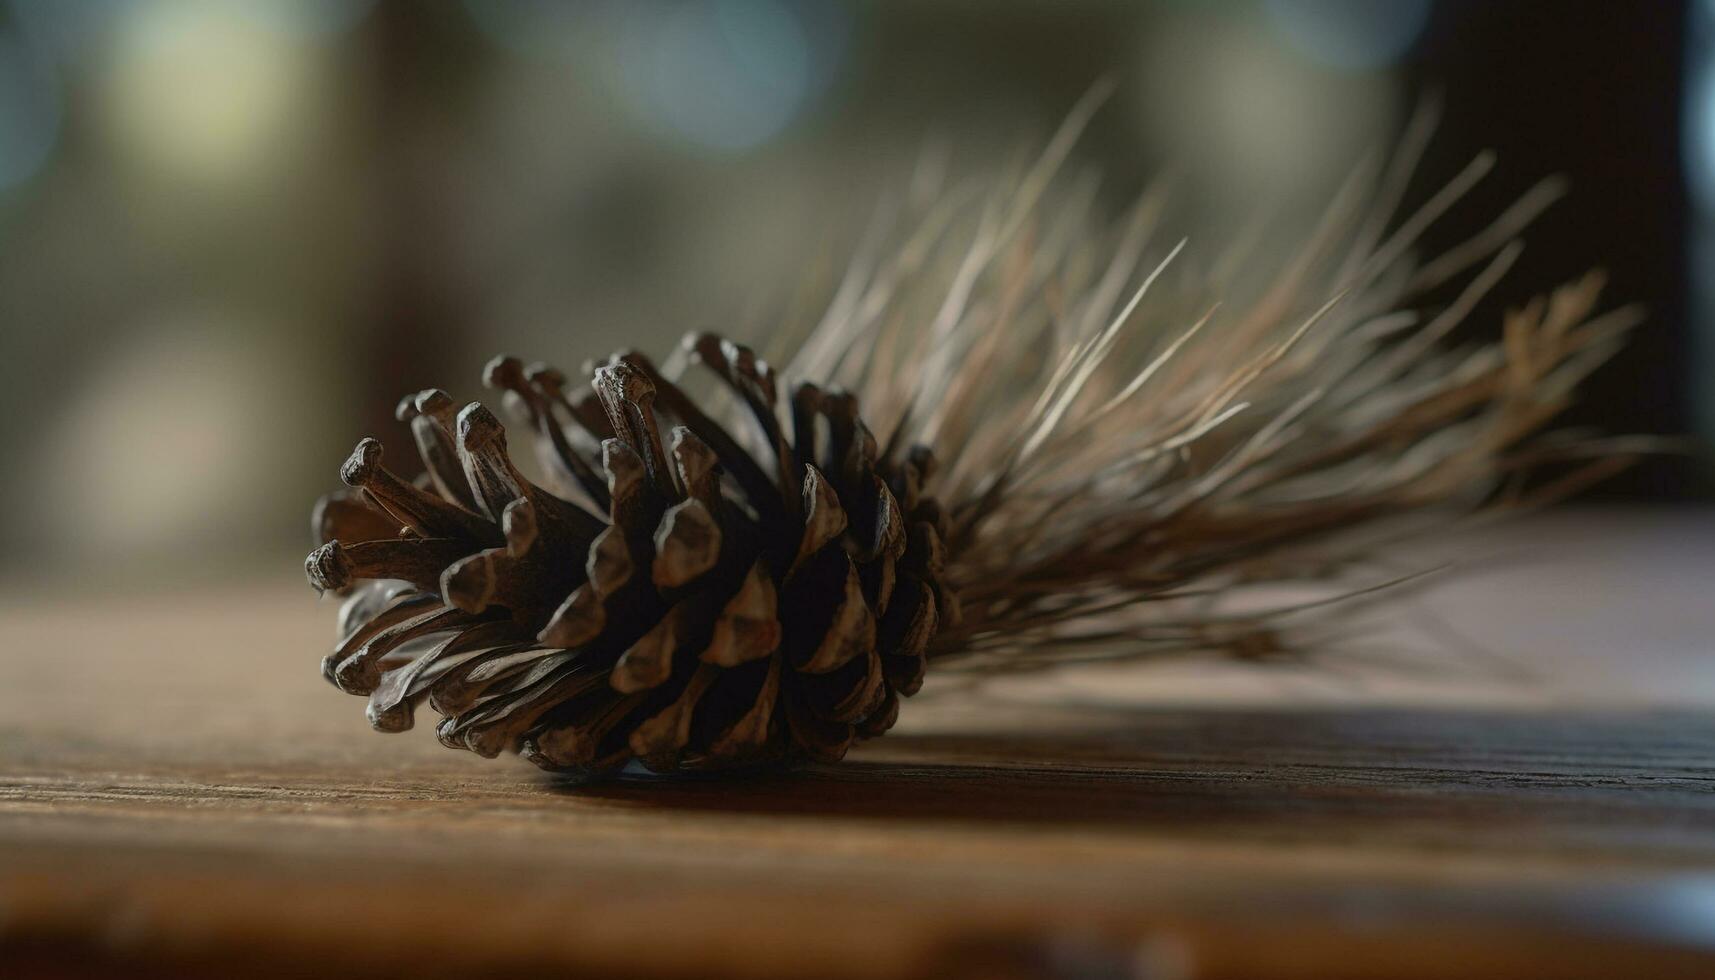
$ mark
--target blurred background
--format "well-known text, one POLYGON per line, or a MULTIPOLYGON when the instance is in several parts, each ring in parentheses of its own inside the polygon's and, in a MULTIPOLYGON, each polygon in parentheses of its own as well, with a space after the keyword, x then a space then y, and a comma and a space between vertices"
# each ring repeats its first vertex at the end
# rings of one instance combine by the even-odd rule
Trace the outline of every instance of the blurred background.
MULTIPOLYGON (((660 349, 695 327, 759 338, 779 320, 801 276, 839 268, 878 197, 902 183, 927 146, 944 146, 954 167, 980 167, 1045 137, 1079 95, 1106 74, 1119 86, 1079 150, 1118 207, 1163 165, 1184 170, 1184 208, 1214 224, 1266 205, 1286 226, 1313 213, 1366 150, 1386 147, 1423 94, 1441 92, 1448 111, 1415 193, 1419 200, 1483 147, 1497 149, 1501 164, 1467 206, 1476 219, 1495 213, 1548 173, 1568 174, 1574 192, 1539 224, 1502 300, 1512 303, 1597 264, 1612 272, 1610 299, 1643 301, 1652 313, 1632 348, 1596 379, 1573 421, 1629 431, 1710 435, 1715 423, 1715 247, 1715 2, 1492 2, 1488 0, 1040 0, 553 2, 533 0, 0 0, 0 580, 15 586, 70 581, 185 582, 294 569, 308 545, 308 508, 361 434, 389 435, 396 396, 431 384, 474 397, 482 362, 499 350, 570 366, 623 345, 660 349)), ((1599 491, 1607 499, 1664 503, 1708 496, 1708 472, 1696 453, 1647 463, 1599 491)))

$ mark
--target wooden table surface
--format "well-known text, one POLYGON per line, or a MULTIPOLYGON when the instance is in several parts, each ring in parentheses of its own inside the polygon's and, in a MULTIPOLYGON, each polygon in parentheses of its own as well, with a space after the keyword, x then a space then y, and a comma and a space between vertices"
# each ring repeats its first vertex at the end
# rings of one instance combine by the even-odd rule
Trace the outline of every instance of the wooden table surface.
POLYGON ((899 729, 834 767, 744 781, 634 779, 569 787, 521 762, 444 751, 426 729, 391 738, 368 733, 359 701, 328 689, 317 673, 333 610, 288 579, 89 595, 25 583, 0 593, 0 976, 485 975, 533 970, 602 975, 1207 977, 1471 976, 1715 976, 1715 606, 1707 601, 1715 522, 1709 514, 1607 515, 1574 512, 1483 540, 1490 557, 1397 613, 1422 627, 1418 651, 1381 668, 1362 658, 1262 673, 1209 664, 1079 672, 911 701, 899 729))

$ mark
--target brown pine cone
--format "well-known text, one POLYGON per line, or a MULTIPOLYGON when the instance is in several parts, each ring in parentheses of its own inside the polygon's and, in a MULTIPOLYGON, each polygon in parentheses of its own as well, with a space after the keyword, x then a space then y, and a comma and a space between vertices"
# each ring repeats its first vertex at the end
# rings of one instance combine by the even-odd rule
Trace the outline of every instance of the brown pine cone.
POLYGON ((403 731, 423 700, 440 715, 441 742, 489 756, 515 750, 546 769, 595 775, 617 771, 634 757, 656 772, 841 758, 855 738, 881 735, 896 721, 899 698, 919 690, 929 643, 939 624, 957 619, 957 600, 943 578, 944 514, 923 490, 933 459, 919 446, 899 459, 880 454, 852 396, 802 383, 790 391, 790 439, 779 417, 777 377, 750 350, 710 335, 692 335, 686 348, 746 403, 769 450, 759 461, 639 354, 619 354, 594 372, 594 396, 573 397, 559 372, 498 357, 484 374, 530 420, 549 479, 565 484, 559 496, 523 478, 508 457, 505 428, 480 402, 456 412, 446 393, 431 389, 400 403, 427 472, 413 483, 383 468, 381 443, 363 439, 340 471, 349 488, 320 501, 313 520, 322 544, 305 562, 314 587, 351 595, 341 610, 338 645, 322 667, 341 690, 369 697, 368 718, 380 731, 403 731), (579 446, 600 447, 601 476, 579 446), (656 415, 673 423, 664 441, 656 415))

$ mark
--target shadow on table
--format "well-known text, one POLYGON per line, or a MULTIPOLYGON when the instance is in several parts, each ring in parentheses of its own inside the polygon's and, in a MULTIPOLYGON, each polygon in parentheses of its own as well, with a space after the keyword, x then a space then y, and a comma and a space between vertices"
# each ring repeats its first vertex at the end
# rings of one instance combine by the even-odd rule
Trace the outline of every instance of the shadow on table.
POLYGON ((1692 712, 1501 713, 1438 710, 1278 711, 1175 710, 1104 716, 1099 732, 894 734, 859 748, 841 765, 745 777, 639 777, 582 786, 562 785, 563 791, 640 808, 844 818, 1014 822, 1050 826, 1171 827, 1186 833, 1245 829, 1272 837, 1300 834, 1405 835, 1420 843, 1488 838, 1512 846, 1600 845, 1605 841, 1681 857, 1715 858, 1715 722, 1692 712))

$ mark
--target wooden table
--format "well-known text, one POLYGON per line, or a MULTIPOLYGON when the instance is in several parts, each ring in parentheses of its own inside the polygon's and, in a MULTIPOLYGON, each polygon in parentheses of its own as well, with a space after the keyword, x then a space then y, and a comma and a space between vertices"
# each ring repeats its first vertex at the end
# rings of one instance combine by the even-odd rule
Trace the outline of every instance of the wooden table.
POLYGON ((390 738, 369 734, 358 702, 327 688, 316 672, 333 611, 291 580, 79 597, 43 586, 0 593, 0 976, 479 975, 529 970, 621 975, 1213 977, 1466 976, 1715 976, 1715 656, 1715 610, 1707 600, 1715 518, 1569 514, 1483 542, 1490 553, 1537 558, 1476 565, 1397 617, 1438 614, 1429 651, 1388 670, 1342 663, 1259 674, 1216 665, 1080 673, 1005 685, 973 701, 946 694, 910 702, 902 727, 833 768, 741 781, 635 779, 578 789, 521 764, 444 751, 426 730, 390 738))

